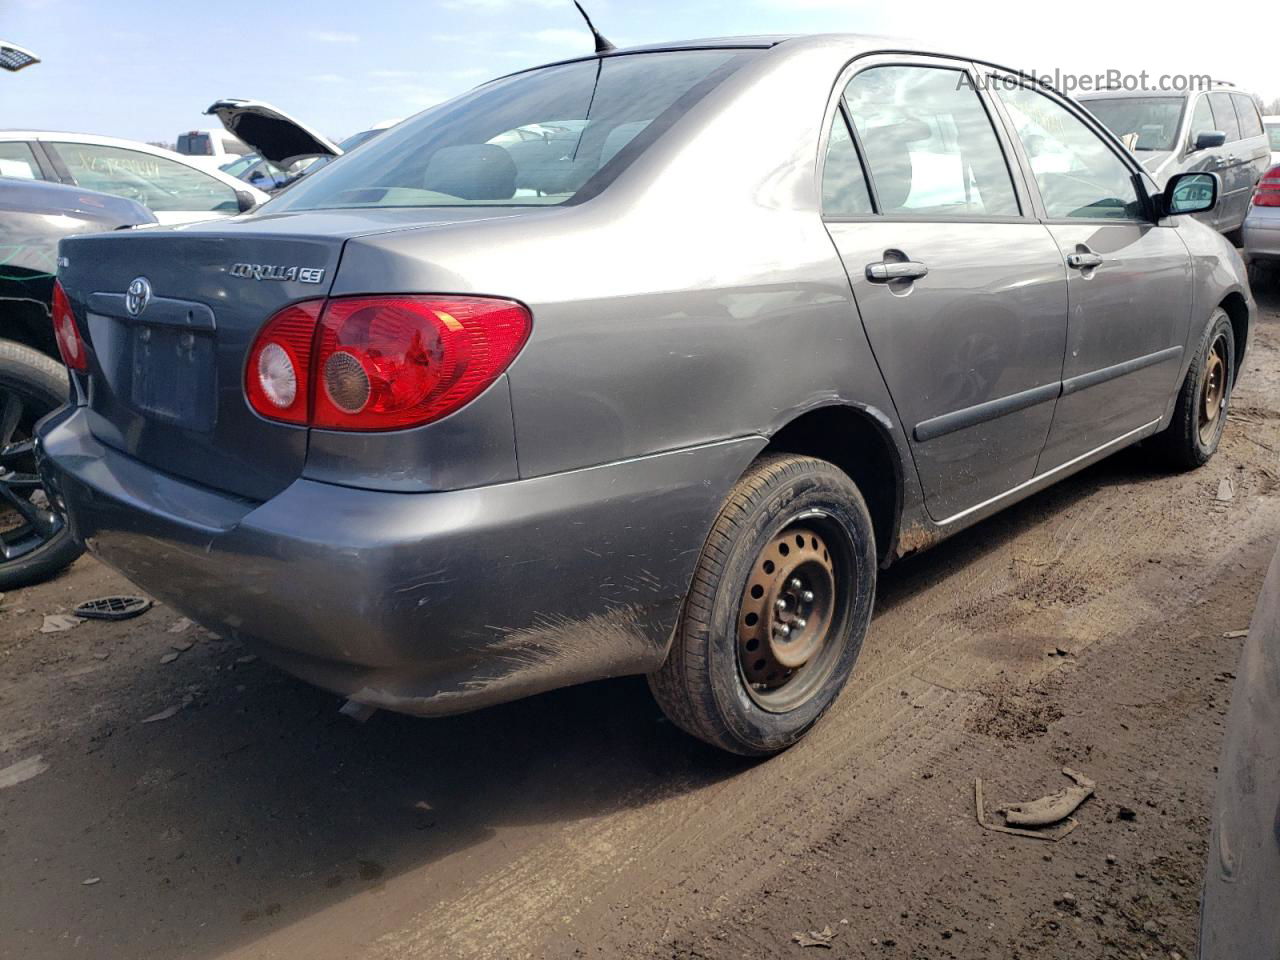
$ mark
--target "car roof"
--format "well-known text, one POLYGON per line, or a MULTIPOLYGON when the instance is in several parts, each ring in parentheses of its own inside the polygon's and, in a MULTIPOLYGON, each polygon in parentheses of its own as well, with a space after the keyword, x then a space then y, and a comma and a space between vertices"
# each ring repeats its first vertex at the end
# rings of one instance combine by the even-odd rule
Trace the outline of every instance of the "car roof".
POLYGON ((1151 99, 1155 98, 1172 99, 1185 99, 1190 91, 1163 91, 1142 89, 1144 90, 1103 90, 1082 92, 1075 95, 1075 99, 1082 101, 1108 99, 1151 99))
POLYGON ((172 151, 143 142, 118 137, 50 130, 28 130, 0 129, 0 139, 5 140, 27 139, 34 140, 50 140, 57 139, 75 142, 113 146, 117 146, 149 152, 180 156, 172 151))

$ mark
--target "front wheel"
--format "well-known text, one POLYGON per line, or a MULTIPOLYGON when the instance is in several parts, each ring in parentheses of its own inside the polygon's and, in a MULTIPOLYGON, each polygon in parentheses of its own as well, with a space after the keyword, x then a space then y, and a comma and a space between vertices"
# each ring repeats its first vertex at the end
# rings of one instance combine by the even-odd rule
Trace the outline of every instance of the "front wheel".
POLYGON ((825 460, 789 455, 768 455, 758 460, 730 493, 704 545, 667 660, 649 679, 652 693, 669 719, 687 732, 729 752, 758 756, 776 753, 796 743, 834 702, 852 671, 870 622, 876 582, 876 550, 871 518, 860 492, 847 475, 825 460))
POLYGON ((61 365, 30 347, 0 339, 0 591, 46 579, 77 559, 82 548, 74 541, 64 517, 47 496, 35 469, 33 425, 43 416, 66 403, 68 391, 67 373, 61 365))
POLYGON ((1222 308, 1217 308, 1211 317, 1179 392, 1171 424, 1154 439, 1169 462, 1182 469, 1191 469, 1205 464, 1217 449, 1226 423, 1231 393, 1236 378, 1234 332, 1229 317, 1222 308))

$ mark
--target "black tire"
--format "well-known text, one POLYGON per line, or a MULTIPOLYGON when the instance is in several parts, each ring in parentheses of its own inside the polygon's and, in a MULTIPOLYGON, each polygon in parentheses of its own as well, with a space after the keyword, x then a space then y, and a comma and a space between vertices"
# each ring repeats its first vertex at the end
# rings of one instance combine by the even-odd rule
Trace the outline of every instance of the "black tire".
POLYGON ((1170 464, 1179 469, 1193 469, 1206 463, 1217 449, 1226 423, 1230 400, 1236 377, 1236 358, 1233 327, 1225 310, 1217 307, 1207 324, 1178 395, 1172 420, 1167 428, 1154 438, 1156 447, 1170 464), (1221 399, 1212 405, 1218 412, 1207 422, 1204 411, 1212 382, 1210 378, 1215 367, 1221 371, 1221 399))
MULTIPOLYGON (((16 342, 0 339, 0 432, 4 429, 4 412, 14 397, 21 407, 16 427, 10 437, 0 436, 0 450, 13 450, 15 444, 30 438, 35 422, 67 402, 69 387, 67 372, 62 365, 36 350, 16 342)), ((9 560, 0 549, 0 590, 7 590, 47 579, 74 561, 83 550, 72 537, 70 530, 39 488, 15 488, 18 495, 44 503, 50 513, 58 517, 54 532, 40 537, 38 545, 9 560)), ((0 470, 29 475, 34 472, 34 460, 27 452, 0 459, 0 470)), ((19 516, 0 490, 0 531, 0 537, 7 538, 12 535, 11 525, 19 516)))
MULTIPOLYGON (((799 740, 834 702, 852 671, 870 622, 877 574, 874 530, 864 499, 848 475, 824 460, 783 454, 760 457, 731 491, 705 543, 666 661, 649 679, 650 689, 667 717, 686 732, 724 750, 743 755, 762 756, 782 751, 799 740), (806 531, 793 563, 806 551, 819 577, 829 577, 829 603, 820 598, 822 620, 828 624, 811 659, 792 671, 782 668, 786 678, 776 687, 749 683, 752 641, 776 650, 772 631, 785 626, 771 604, 763 620, 742 619, 750 582, 776 570, 765 557, 782 554, 797 531, 806 531), (762 639, 742 624, 756 622, 762 639), (825 571, 820 557, 830 558, 825 571), (793 682, 792 695, 783 696, 793 682)), ((805 630, 805 619, 792 619, 792 629, 805 630)), ((802 597, 813 604, 814 592, 805 590, 802 597)), ((791 615, 815 616, 798 607, 791 615)), ((783 595, 774 600, 785 610, 783 595)))

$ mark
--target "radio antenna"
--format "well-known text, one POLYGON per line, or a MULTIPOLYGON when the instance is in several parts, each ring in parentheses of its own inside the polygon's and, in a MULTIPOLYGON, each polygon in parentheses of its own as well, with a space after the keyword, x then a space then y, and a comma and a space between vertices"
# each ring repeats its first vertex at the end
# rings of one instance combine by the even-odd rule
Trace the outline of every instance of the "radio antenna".
POLYGON ((604 53, 612 51, 616 49, 615 45, 602 35, 595 27, 582 5, 578 0, 574 0, 574 5, 585 21, 593 36, 595 44, 595 53, 604 53))

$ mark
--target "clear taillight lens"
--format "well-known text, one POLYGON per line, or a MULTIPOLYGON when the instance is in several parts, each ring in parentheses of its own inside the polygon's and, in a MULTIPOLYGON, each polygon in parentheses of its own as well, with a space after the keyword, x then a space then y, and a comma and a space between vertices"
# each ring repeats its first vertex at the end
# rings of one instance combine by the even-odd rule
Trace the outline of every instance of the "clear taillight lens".
POLYGON ((273 315, 261 330, 250 352, 245 371, 245 391, 250 404, 257 413, 269 419, 304 425, 308 422, 311 354, 316 325, 324 304, 324 300, 312 300, 294 304, 273 315))
POLYGON ((59 281, 55 281, 52 302, 52 319, 57 346, 63 362, 70 369, 80 372, 86 372, 88 368, 87 348, 80 334, 68 299, 59 281))
POLYGON ((263 417, 337 430, 371 431, 404 429, 441 419, 475 399, 507 369, 529 337, 532 319, 527 307, 511 300, 477 297, 385 296, 340 298, 296 304, 271 318, 256 339, 246 370, 246 392, 254 409, 263 417))

